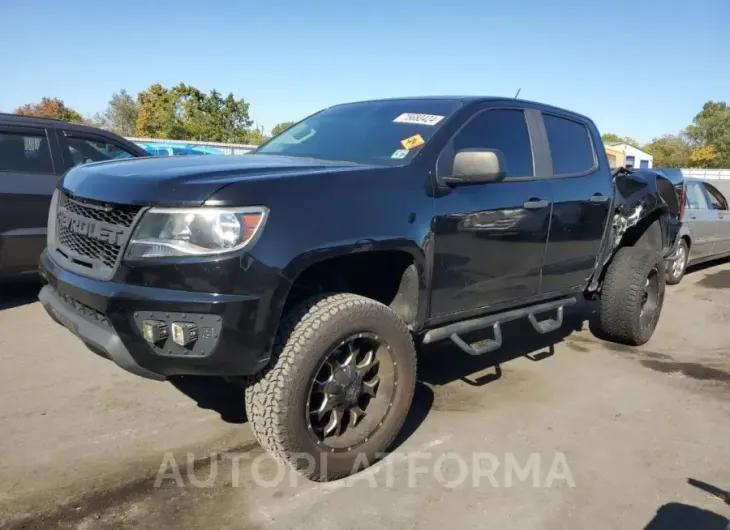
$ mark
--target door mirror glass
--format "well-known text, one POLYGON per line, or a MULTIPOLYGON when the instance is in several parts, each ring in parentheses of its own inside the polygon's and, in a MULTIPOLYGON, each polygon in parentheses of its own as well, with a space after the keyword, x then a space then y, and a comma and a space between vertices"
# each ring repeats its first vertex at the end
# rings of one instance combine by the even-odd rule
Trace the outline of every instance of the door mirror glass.
POLYGON ((498 182, 504 179, 506 175, 506 170, 504 158, 500 150, 495 149, 477 148, 468 148, 457 151, 454 157, 452 175, 443 179, 448 185, 463 185, 494 182, 498 182))

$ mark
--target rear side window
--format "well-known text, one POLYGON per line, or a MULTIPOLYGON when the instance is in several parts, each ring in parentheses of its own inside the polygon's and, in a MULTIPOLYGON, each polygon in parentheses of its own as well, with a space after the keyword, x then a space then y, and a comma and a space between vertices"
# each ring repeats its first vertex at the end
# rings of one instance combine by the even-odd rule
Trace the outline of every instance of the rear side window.
POLYGON ((708 196, 711 202, 713 209, 718 210, 728 210, 728 205, 726 200, 722 194, 718 190, 712 186, 706 183, 703 184, 708 194, 708 196))
POLYGON ((571 120, 547 114, 543 114, 552 160, 553 174, 558 175, 564 175, 584 173, 594 168, 595 164, 594 152, 587 127, 581 123, 571 120))
POLYGON ((690 209, 709 209, 709 206, 707 202, 706 196, 701 186, 698 182, 689 182, 687 185, 687 204, 690 209))
POLYGON ((488 148, 500 150, 504 155, 506 166, 507 178, 526 177, 534 176, 532 151, 530 139, 524 112, 520 110, 499 109, 482 112, 469 122, 455 137, 453 143, 455 151, 470 148, 488 148))
POLYGON ((101 138, 97 140, 67 136, 66 141, 69 156, 74 166, 92 162, 130 158, 134 157, 135 155, 111 143, 103 141, 101 138))
POLYGON ((46 136, 42 133, 34 134, 30 133, 0 132, 0 171, 6 171, 36 173, 54 173, 50 150, 46 136))

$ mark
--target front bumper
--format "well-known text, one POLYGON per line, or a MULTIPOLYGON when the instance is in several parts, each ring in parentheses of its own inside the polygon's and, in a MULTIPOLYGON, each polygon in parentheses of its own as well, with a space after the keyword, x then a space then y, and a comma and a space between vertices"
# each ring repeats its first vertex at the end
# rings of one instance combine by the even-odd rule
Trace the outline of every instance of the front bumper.
POLYGON ((233 376, 254 374, 264 367, 268 361, 275 328, 276 312, 272 310, 271 298, 242 294, 225 294, 185 291, 98 280, 75 274, 59 267, 45 251, 41 256, 40 271, 44 285, 39 296, 40 301, 53 320, 69 329, 92 351, 112 361, 129 372, 148 378, 162 380, 172 375, 214 375, 233 376), (185 320, 199 319, 201 332, 199 342, 192 348, 178 347, 168 337, 165 343, 152 345, 143 338, 140 324, 143 317, 168 321, 181 317, 185 320), (213 323, 205 328, 207 322, 213 323))

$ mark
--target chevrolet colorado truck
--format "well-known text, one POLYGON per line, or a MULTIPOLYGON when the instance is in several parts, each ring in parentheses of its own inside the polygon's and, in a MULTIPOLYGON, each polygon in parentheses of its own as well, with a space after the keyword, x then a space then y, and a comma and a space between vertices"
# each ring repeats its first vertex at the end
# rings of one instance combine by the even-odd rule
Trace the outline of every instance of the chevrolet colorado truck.
POLYGON ((92 163, 68 170, 53 196, 41 269, 44 285, 39 297, 52 319, 69 329, 91 350, 139 376, 161 380, 176 375, 223 376, 246 385, 246 409, 254 435, 267 451, 314 480, 341 478, 375 461, 391 444, 407 416, 416 383, 416 345, 449 340, 468 355, 486 355, 502 345, 501 324, 526 317, 540 334, 560 327, 564 309, 582 297, 600 299, 599 332, 608 339, 636 346, 650 340, 659 319, 665 293, 665 258, 673 252, 678 228, 675 188, 654 171, 610 170, 595 123, 584 116, 551 106, 514 99, 479 97, 433 97, 369 101, 339 105, 315 113, 246 155, 157 158, 92 163))

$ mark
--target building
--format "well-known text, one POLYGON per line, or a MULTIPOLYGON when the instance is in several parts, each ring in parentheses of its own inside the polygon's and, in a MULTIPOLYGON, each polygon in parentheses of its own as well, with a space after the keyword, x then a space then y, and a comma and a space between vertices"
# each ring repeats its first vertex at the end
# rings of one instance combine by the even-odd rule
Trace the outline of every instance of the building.
POLYGON ((604 147, 609 160, 609 165, 613 168, 622 166, 629 168, 640 168, 644 169, 653 167, 653 156, 645 151, 625 143, 617 142, 605 142, 604 147))

